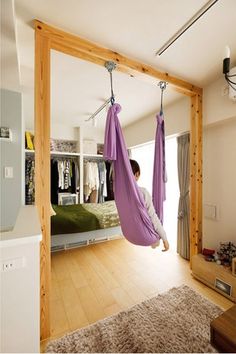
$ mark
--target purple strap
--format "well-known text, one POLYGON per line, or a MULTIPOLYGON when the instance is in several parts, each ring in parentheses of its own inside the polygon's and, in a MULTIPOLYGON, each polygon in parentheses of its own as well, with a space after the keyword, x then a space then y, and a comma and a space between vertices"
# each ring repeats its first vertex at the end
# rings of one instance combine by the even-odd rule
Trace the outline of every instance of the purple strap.
POLYGON ((164 119, 162 114, 156 116, 157 120, 157 125, 155 141, 154 165, 153 176, 153 191, 152 195, 153 199, 153 204, 157 214, 162 224, 163 224, 163 204, 166 198, 166 192, 165 188, 166 178, 165 155, 165 136, 164 123, 164 119))
POLYGON ((140 191, 133 174, 130 163, 121 128, 118 117, 118 113, 122 110, 120 104, 114 104, 109 109, 106 123, 104 149, 104 157, 106 160, 113 161, 114 177, 114 192, 115 200, 119 215, 123 235, 132 243, 137 245, 148 246, 156 242, 160 237, 155 231, 152 223, 146 209, 142 193, 140 191))

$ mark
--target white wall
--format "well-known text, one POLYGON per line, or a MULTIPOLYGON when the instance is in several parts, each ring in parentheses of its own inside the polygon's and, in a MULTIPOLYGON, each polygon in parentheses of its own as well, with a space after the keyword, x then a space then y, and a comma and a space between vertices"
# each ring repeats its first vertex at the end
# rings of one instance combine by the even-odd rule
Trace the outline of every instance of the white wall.
MULTIPOLYGON (((78 138, 78 134, 77 129, 76 127, 72 127, 66 124, 52 122, 51 125, 51 137, 55 139, 70 140, 77 140, 78 138)), ((83 127, 84 137, 84 139, 92 139, 96 141, 98 143, 103 143, 104 139, 104 131, 100 130, 95 127, 89 127, 89 130, 87 127, 83 127)), ((32 125, 28 125, 25 130, 28 130, 34 133, 34 128, 32 125)))
POLYGON ((98 143, 104 143, 104 131, 94 127, 89 128, 89 130, 85 125, 83 131, 84 139, 92 139, 96 141, 98 143))
POLYGON ((1 159, 0 163, 1 171, 1 215, 0 226, 1 230, 6 230, 10 229, 14 226, 18 212, 23 200, 23 191, 22 187, 23 183, 23 171, 24 169, 22 145, 23 128, 22 123, 21 94, 16 92, 1 89, 1 126, 10 128, 12 131, 12 142, 2 141, 0 142, 1 146, 1 159), (13 178, 4 178, 4 167, 13 167, 13 178))
MULTIPOLYGON (((65 123, 57 122, 56 117, 51 117, 51 137, 55 139, 72 140, 77 140, 77 128, 72 126, 65 123)), ((32 90, 28 90, 22 94, 23 106, 23 118, 25 122, 26 129, 34 133, 34 94, 32 90), (31 119, 28 118, 31 117, 31 119)), ((103 143, 104 138, 104 134, 103 130, 94 127, 90 124, 86 124, 83 128, 84 134, 84 139, 94 139, 98 143, 103 143)))
POLYGON ((222 93, 226 84, 225 79, 222 77, 204 89, 203 106, 203 115, 205 128, 203 134, 203 229, 203 247, 218 248, 220 241, 234 241, 236 244, 236 225, 235 221, 236 211, 236 188, 235 184, 236 178, 236 102, 229 100, 228 95, 223 96, 222 93), (216 205, 217 209, 217 220, 211 220, 204 217, 204 204, 216 205))
POLYGON ((217 248, 220 241, 233 241, 236 243, 236 182, 236 115, 235 118, 230 119, 204 129, 203 150, 203 237, 203 246, 207 248, 217 248), (216 206, 217 216, 216 220, 204 217, 205 204, 216 206))
MULTIPOLYGON (((203 106, 203 124, 206 125, 218 122, 230 117, 236 116, 236 104, 228 99, 228 96, 222 96, 222 91, 226 83, 224 78, 220 78, 204 89, 203 106)), ((184 97, 165 108, 164 107, 166 136, 182 133, 190 129, 190 98, 184 97)), ((155 128, 156 126, 155 113, 152 115, 144 118, 135 123, 128 126, 124 129, 124 134, 127 146, 134 146, 154 140, 155 128)), ((51 136, 56 139, 61 139, 76 140, 76 129, 66 124, 52 122, 51 127, 51 136)), ((91 126, 89 127, 85 126, 83 130, 85 139, 93 139, 101 144, 104 139, 104 135, 103 131, 91 126)), ((30 125, 29 130, 34 129, 30 125)))
POLYGON ((72 127, 69 126, 65 124, 55 123, 51 123, 51 137, 55 139, 74 140, 76 140, 77 139, 76 134, 76 130, 72 127))
MULTIPOLYGON (((222 92, 226 84, 225 78, 220 78, 204 89, 203 94, 203 126, 216 123, 232 117, 236 116, 236 103, 231 100, 229 100, 228 95, 223 96, 222 92)), ((165 123, 166 136, 177 134, 180 134, 190 129, 190 100, 188 97, 184 97, 168 106, 164 107, 165 123)), ((131 147, 154 140, 155 128, 156 128, 155 113, 128 126, 124 130, 124 134, 127 146, 131 147)))
MULTIPOLYGON (((52 122, 51 127, 51 137, 55 139, 73 140, 77 140, 78 138, 78 134, 77 129, 76 127, 72 127, 65 124, 57 123, 52 122)), ((83 129, 83 133, 84 139, 92 139, 94 140, 98 143, 102 143, 104 139, 104 132, 95 127, 89 126, 91 127, 84 126, 83 129)))
POLYGON ((228 95, 222 96, 222 92, 225 86, 227 86, 225 79, 222 77, 210 85, 205 88, 204 87, 203 106, 203 111, 204 125, 216 123, 232 117, 236 117, 236 102, 229 99, 228 95))
MULTIPOLYGON (((178 133, 182 133, 190 129, 190 99, 187 97, 183 97, 183 98, 175 102, 171 105, 164 108, 165 124, 165 128, 166 136, 173 135, 178 133)), ((128 126, 124 128, 124 134, 127 146, 130 147, 145 143, 154 140, 155 136, 156 122, 155 113, 152 115, 142 119, 135 123, 128 126)))

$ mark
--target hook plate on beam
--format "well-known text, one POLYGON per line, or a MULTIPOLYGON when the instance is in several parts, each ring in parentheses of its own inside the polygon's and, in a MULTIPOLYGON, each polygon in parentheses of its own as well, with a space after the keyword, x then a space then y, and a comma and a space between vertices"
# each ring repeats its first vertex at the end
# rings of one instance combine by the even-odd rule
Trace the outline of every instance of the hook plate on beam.
POLYGON ((158 86, 159 86, 161 90, 165 90, 167 86, 168 83, 164 81, 160 81, 158 84, 158 86))
POLYGON ((115 62, 111 61, 106 61, 104 65, 109 72, 112 72, 116 67, 117 66, 115 62))

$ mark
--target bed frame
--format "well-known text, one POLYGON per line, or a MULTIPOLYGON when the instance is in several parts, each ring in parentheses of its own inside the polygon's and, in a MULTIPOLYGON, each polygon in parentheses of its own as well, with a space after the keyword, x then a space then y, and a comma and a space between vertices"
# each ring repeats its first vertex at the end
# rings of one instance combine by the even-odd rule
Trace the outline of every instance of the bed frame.
POLYGON ((145 80, 157 85, 160 80, 168 82, 170 88, 190 97, 191 112, 190 147, 190 264, 193 255, 201 252, 202 242, 202 89, 183 80, 175 77, 113 51, 93 43, 74 35, 35 20, 35 191, 36 203, 39 213, 42 231, 42 237, 40 261, 40 267, 41 275, 40 279, 41 299, 41 339, 47 339, 50 335, 50 287, 51 265, 50 246, 51 242, 50 227, 50 53, 51 49, 103 66, 108 61, 114 61, 117 65, 117 70, 127 74, 135 79, 145 80))
POLYGON ((77 233, 65 234, 51 235, 51 252, 74 248, 91 244, 99 242, 106 241, 122 237, 122 231, 120 225, 115 227, 102 229, 85 232, 77 233))

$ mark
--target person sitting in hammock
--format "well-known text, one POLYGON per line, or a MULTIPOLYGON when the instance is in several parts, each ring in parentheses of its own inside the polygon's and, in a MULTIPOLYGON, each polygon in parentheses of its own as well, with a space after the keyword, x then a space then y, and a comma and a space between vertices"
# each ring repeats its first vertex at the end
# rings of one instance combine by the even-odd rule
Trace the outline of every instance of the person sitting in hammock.
MULTIPOLYGON (((151 196, 148 191, 144 188, 143 187, 139 187, 140 190, 144 198, 146 208, 151 220, 155 230, 161 238, 163 242, 164 247, 163 251, 167 251, 169 248, 169 243, 164 229, 155 211, 151 196)), ((135 177, 135 178, 137 182, 140 176, 140 168, 138 163, 134 160, 130 159, 130 162, 133 173, 135 177)), ((157 248, 160 244, 160 240, 156 240, 158 241, 151 245, 152 248, 157 248)))

